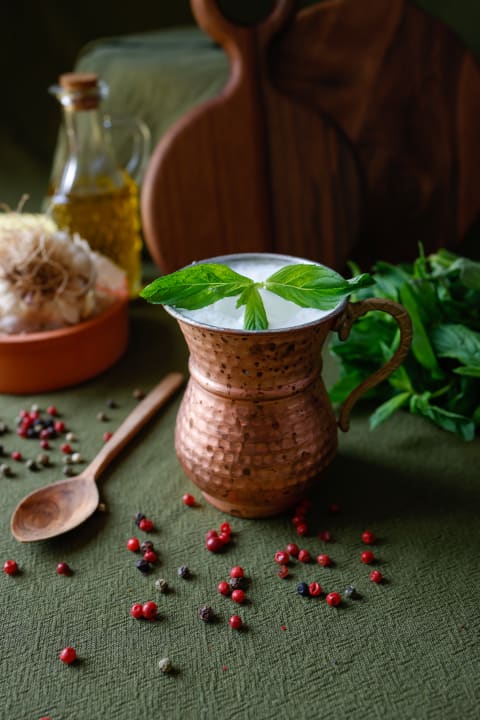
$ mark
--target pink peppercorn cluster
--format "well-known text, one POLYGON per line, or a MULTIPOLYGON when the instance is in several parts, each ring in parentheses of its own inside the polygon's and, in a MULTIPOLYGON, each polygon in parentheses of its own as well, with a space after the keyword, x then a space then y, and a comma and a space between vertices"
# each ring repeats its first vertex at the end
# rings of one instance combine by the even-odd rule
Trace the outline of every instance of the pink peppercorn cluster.
POLYGON ((133 618, 138 619, 143 619, 151 621, 155 621, 158 617, 158 608, 157 604, 153 601, 147 601, 143 603, 135 603, 131 606, 130 610, 130 614, 133 618))
POLYGON ((296 507, 294 511, 294 515, 292 517, 292 522, 296 529, 297 534, 303 537, 307 535, 309 531, 309 529, 306 518, 307 514, 311 507, 311 502, 307 499, 303 499, 296 507))
POLYGON ((46 411, 46 416, 42 414, 41 410, 35 406, 29 411, 24 409, 20 410, 17 420, 17 436, 28 439, 38 439, 49 440, 55 438, 66 430, 65 424, 61 419, 56 419, 59 414, 55 406, 49 406, 46 411))
MULTIPOLYGON (((230 596, 233 602, 239 604, 243 604, 246 600, 246 593, 245 591, 248 585, 248 580, 242 567, 237 565, 232 567, 230 571, 230 576, 228 581, 219 581, 217 588, 218 592, 225 597, 230 596)), ((243 625, 243 621, 241 617, 237 615, 233 615, 229 621, 230 627, 233 629, 240 629, 243 625)))
POLYGON ((135 566, 136 564, 137 569, 146 574, 152 570, 152 566, 156 564, 158 560, 158 556, 155 550, 153 542, 148 540, 141 543, 137 537, 132 537, 127 540, 126 546, 128 550, 135 553, 142 552, 143 558, 136 561, 135 566))
POLYGON ((232 528, 228 522, 223 522, 220 526, 219 531, 212 529, 208 530, 205 537, 205 546, 208 551, 213 552, 220 552, 224 547, 230 543, 232 534, 232 528))

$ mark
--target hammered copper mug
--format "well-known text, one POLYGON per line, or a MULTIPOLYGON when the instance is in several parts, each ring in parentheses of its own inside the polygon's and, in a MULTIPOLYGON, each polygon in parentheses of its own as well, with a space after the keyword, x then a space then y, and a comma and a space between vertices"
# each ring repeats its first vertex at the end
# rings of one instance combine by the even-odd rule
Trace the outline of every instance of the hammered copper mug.
MULTIPOLYGON (((236 516, 253 518, 278 514, 299 501, 318 479, 321 472, 334 458, 337 448, 337 426, 344 431, 348 430, 351 409, 359 398, 399 367, 411 345, 411 322, 406 310, 400 305, 386 299, 372 298, 356 302, 343 301, 339 306, 317 321, 284 329, 260 331, 226 329, 198 323, 167 306, 166 310, 177 319, 190 351, 189 365, 190 377, 176 420, 175 441, 176 453, 186 474, 201 490, 206 500, 222 511, 236 516), (380 310, 393 315, 400 329, 399 347, 388 362, 352 391, 341 407, 337 421, 322 378, 322 348, 329 331, 335 331, 345 341, 355 319, 372 310, 380 310)), ((204 262, 228 262, 234 260, 264 259, 305 262, 288 256, 243 254, 218 257, 204 262)))

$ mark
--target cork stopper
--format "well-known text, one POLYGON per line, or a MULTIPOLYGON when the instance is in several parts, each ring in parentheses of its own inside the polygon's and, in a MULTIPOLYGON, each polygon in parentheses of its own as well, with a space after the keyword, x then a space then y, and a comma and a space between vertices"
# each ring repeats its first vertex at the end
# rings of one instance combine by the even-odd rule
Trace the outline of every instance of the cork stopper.
POLYGON ((59 76, 59 83, 62 88, 66 90, 74 90, 93 89, 97 87, 98 83, 98 75, 94 73, 87 73, 71 72, 69 73, 65 73, 59 76))
POLYGON ((64 102, 64 105, 74 110, 86 110, 95 109, 99 104, 101 97, 101 90, 98 75, 94 73, 69 72, 59 76, 59 86, 65 98, 68 98, 68 102, 64 102))

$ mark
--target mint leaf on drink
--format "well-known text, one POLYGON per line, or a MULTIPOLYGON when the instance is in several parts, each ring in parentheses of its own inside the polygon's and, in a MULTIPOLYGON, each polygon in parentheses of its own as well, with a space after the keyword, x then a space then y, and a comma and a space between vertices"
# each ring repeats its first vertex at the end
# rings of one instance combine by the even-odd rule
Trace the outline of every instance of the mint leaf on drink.
MULTIPOLYGON (((410 264, 393 265, 385 262, 377 262, 373 276, 376 285, 356 291, 351 300, 382 296, 403 304, 411 316, 413 331, 412 350, 400 368, 382 383, 368 393, 368 397, 376 399, 379 404, 370 419, 371 427, 375 427, 386 420, 401 407, 407 408, 410 413, 424 417, 444 430, 456 433, 465 440, 471 440, 480 426, 480 264, 443 249, 426 257, 420 247, 420 256, 410 264)), ((330 390, 331 401, 341 405, 355 385, 362 381, 385 362, 386 350, 391 354, 399 340, 395 321, 381 313, 369 313, 356 321, 351 330, 348 341, 344 343, 334 337, 329 348, 339 361, 340 379, 330 390)))
POLYGON ((340 274, 326 267, 312 264, 296 264, 286 266, 273 274, 265 282, 266 289, 293 303, 305 308, 312 308, 327 310, 335 308, 341 300, 355 290, 372 285, 373 279, 366 273, 349 280, 344 279, 340 274))
POLYGON ((139 295, 151 303, 164 304, 191 310, 198 309, 209 305, 223 298, 235 296, 241 293, 244 288, 253 285, 252 280, 237 273, 224 264, 206 263, 199 263, 158 278, 144 288, 139 295))
POLYGON ((263 301, 258 289, 257 284, 253 283, 243 290, 236 304, 237 308, 245 305, 244 326, 245 330, 264 330, 268 328, 268 321, 263 301))

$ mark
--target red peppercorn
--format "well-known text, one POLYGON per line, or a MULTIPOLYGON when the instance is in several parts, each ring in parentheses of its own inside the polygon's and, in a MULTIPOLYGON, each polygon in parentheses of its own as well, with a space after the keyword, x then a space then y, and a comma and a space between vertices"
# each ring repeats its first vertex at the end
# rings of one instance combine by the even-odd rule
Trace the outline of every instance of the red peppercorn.
POLYGON ((20 461, 22 460, 22 456, 21 452, 17 451, 13 451, 12 453, 11 451, 11 459, 15 461, 20 461))
POLYGON ((65 562, 61 562, 57 564, 56 569, 56 573, 60 575, 69 575, 71 571, 69 564, 65 562))
POLYGON ((374 553, 371 551, 365 551, 361 553, 360 558, 363 563, 368 564, 372 563, 375 559, 374 553))
POLYGON ((297 514, 292 517, 292 521, 293 525, 297 526, 304 523, 305 519, 304 515, 301 515, 297 514))
POLYGON ((217 536, 223 545, 228 544, 231 540, 231 535, 228 533, 224 533, 222 532, 217 536))
POLYGON ((135 537, 133 537, 128 540, 126 545, 128 550, 132 552, 136 552, 138 551, 140 547, 140 543, 138 539, 135 537))
POLYGON ((52 437, 52 433, 51 429, 45 428, 40 431, 40 439, 43 440, 47 440, 52 437))
POLYGON ((47 439, 43 439, 40 441, 40 445, 41 449, 46 450, 52 449, 50 447, 50 445, 47 439))
POLYGON ((279 564, 284 565, 288 563, 290 559, 289 553, 285 551, 281 550, 283 551, 278 551, 275 553, 274 560, 279 564))
POLYGON ((318 536, 321 541, 326 542, 331 542, 332 540, 332 536, 330 531, 328 530, 323 530, 318 533, 318 536))
POLYGON ((6 574, 11 575, 13 575, 17 574, 19 570, 18 565, 15 560, 6 560, 3 566, 3 570, 6 574))
POLYGON ((288 543, 286 547, 286 551, 288 552, 290 556, 294 557, 298 557, 299 549, 298 545, 294 543, 288 543))
POLYGON ((60 447, 61 452, 65 454, 70 454, 73 452, 72 449, 71 445, 68 443, 62 443, 60 447))
POLYGON ((363 543, 368 544, 374 544, 376 540, 376 537, 374 533, 370 531, 364 531, 362 534, 361 538, 363 543))
POLYGON ((308 550, 306 550, 302 549, 301 551, 300 549, 298 556, 298 560, 303 563, 305 563, 310 562, 311 558, 311 556, 308 550))
POLYGON ((230 534, 232 531, 232 529, 229 522, 223 522, 220 526, 220 532, 222 533, 226 533, 230 534))
POLYGON ((156 618, 158 611, 158 607, 156 603, 152 601, 148 601, 143 604, 142 609, 142 614, 145 619, 152 619, 156 618))
POLYGON ((20 428, 17 428, 16 432, 19 437, 26 438, 27 436, 27 429, 23 427, 18 427, 20 428))
POLYGON ((312 503, 311 501, 305 498, 305 499, 301 500, 296 507, 296 512, 302 513, 306 513, 311 509, 312 503))
POLYGON ((244 591, 240 589, 237 589, 232 592, 231 597, 233 601, 240 604, 244 602, 246 597, 244 591))
POLYGON ((217 552, 221 550, 223 546, 223 543, 221 539, 217 536, 210 536, 206 541, 206 548, 211 552, 217 552))
POLYGON ((309 584, 309 592, 310 596, 314 597, 318 597, 322 593, 322 589, 319 583, 317 582, 313 582, 309 584))
POLYGON ((299 523, 296 527, 297 534, 301 536, 306 536, 308 533, 308 526, 306 523, 302 522, 303 523, 299 523))
POLYGON ((112 438, 113 434, 112 432, 108 431, 107 431, 103 433, 103 438, 104 442, 107 442, 112 438))
POLYGON ((222 581, 218 583, 217 588, 218 592, 224 596, 228 596, 230 593, 230 588, 229 584, 225 581, 222 581))
POLYGON ((277 574, 279 578, 284 579, 289 576, 289 570, 287 566, 285 565, 281 565, 279 570, 278 570, 277 574))
POLYGON ((317 562, 320 566, 325 567, 331 566, 332 565, 332 561, 329 555, 325 554, 321 554, 317 556, 317 562))
POLYGON ((66 430, 66 426, 64 422, 60 420, 54 422, 54 429, 57 433, 61 433, 65 431, 66 430))
POLYGON ((139 528, 143 531, 147 532, 151 532, 154 528, 154 524, 153 521, 147 518, 143 518, 139 523, 139 528))
POLYGON ((195 506, 196 502, 194 497, 193 495, 189 493, 185 493, 182 497, 182 501, 185 506, 191 507, 195 506))
POLYGON ((238 630, 242 627, 243 623, 241 617, 237 615, 233 615, 229 620, 229 624, 232 629, 238 630))
POLYGON ((218 537, 218 534, 217 530, 213 529, 211 529, 207 531, 205 538, 207 540, 212 537, 218 537))
POLYGON ((329 593, 328 593, 325 599, 328 605, 334 607, 338 606, 341 602, 341 595, 337 592, 331 592, 329 593))
POLYGON ((369 576, 371 581, 375 583, 381 583, 383 579, 383 577, 382 573, 378 570, 375 570, 371 571, 369 576))
POLYGON ((157 562, 157 554, 152 550, 148 550, 144 553, 143 557, 146 562, 153 564, 157 562))
POLYGON ((230 571, 230 577, 233 578, 239 578, 244 577, 244 569, 240 566, 233 566, 230 571))
POLYGON ((337 503, 332 503, 329 505, 329 509, 330 513, 335 514, 339 513, 341 509, 340 505, 337 503))
POLYGON ((68 664, 72 664, 77 658, 77 653, 73 647, 66 647, 59 653, 59 658, 63 663, 68 664))
POLYGON ((48 415, 53 416, 57 416, 58 414, 57 408, 54 406, 48 406, 46 411, 48 415))
POLYGON ((131 607, 130 611, 130 615, 134 618, 139 619, 143 617, 143 608, 142 604, 138 603, 136 603, 131 607))

